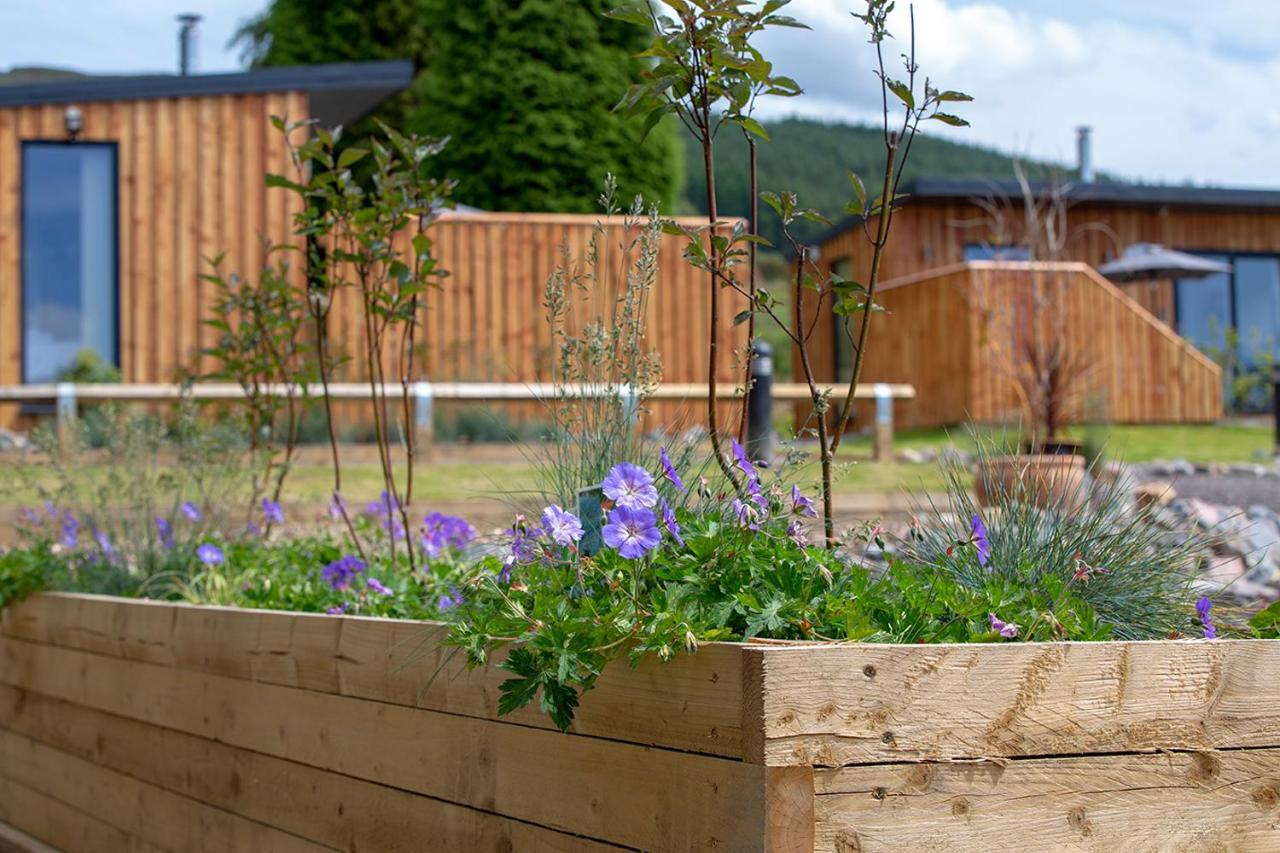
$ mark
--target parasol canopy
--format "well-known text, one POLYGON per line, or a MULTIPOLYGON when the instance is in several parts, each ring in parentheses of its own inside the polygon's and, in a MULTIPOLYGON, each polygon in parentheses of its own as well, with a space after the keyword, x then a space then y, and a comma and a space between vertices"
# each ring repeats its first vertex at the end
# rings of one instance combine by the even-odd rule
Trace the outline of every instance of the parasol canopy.
POLYGON ((1203 277, 1217 273, 1229 273, 1233 270, 1231 265, 1168 248, 1162 245, 1149 243, 1137 243, 1126 248, 1120 258, 1103 265, 1097 269, 1105 277, 1116 282, 1123 282, 1153 279, 1174 279, 1203 277))

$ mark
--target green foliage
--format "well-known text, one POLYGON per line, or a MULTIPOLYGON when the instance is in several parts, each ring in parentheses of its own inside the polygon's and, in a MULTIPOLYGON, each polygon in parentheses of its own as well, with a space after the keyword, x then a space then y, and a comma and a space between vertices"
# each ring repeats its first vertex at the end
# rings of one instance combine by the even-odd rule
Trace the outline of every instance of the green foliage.
POLYGON ((122 380, 119 368, 103 359, 95 350, 83 349, 77 352, 71 364, 58 374, 58 382, 91 383, 118 383, 122 380))
MULTIPOLYGON (((662 126, 644 139, 641 123, 611 112, 611 108, 644 61, 635 57, 645 40, 632 28, 603 16, 611 4, 603 0, 527 0, 514 4, 500 0, 373 0, 273 0, 267 10, 243 27, 238 37, 255 66, 401 58, 413 60, 420 71, 410 89, 379 109, 374 117, 397 130, 450 139, 450 144, 433 166, 436 175, 461 176, 457 196, 467 204, 497 210, 588 212, 607 172, 615 174, 624 193, 658 199, 665 210, 673 204, 682 181, 682 162, 673 127, 662 126)), ((377 133, 373 119, 360 122, 347 135, 355 142, 377 133)))
POLYGON ((668 210, 680 186, 680 161, 673 127, 660 126, 646 137, 642 123, 611 111, 615 101, 644 63, 635 56, 644 46, 643 33, 605 16, 612 0, 471 0, 465 4, 445 1, 426 4, 423 23, 431 37, 430 58, 412 91, 418 107, 411 112, 407 126, 418 132, 452 139, 439 161, 440 170, 459 177, 458 197, 469 204, 488 209, 569 212, 590 212, 597 192, 607 174, 614 174, 624 196, 644 195, 668 210))
MULTIPOLYGON (((1137 508, 1121 480, 1092 480, 1065 495, 1057 505, 1043 509, 1035 502, 1043 484, 1037 476, 1023 473, 1010 488, 991 482, 991 507, 978 507, 971 496, 972 470, 954 462, 946 464, 948 496, 945 505, 921 509, 926 519, 905 553, 909 558, 935 570, 938 576, 974 589, 998 579, 1023 589, 1044 589, 1069 583, 1102 621, 1112 625, 1117 639, 1156 639, 1187 632, 1194 615, 1191 581, 1211 552, 1212 541, 1194 531, 1170 532, 1154 521, 1152 508, 1137 508), (990 544, 989 564, 982 566, 974 545, 976 518, 984 524, 990 544)), ((978 469, 997 455, 989 444, 978 441, 978 469)))
POLYGON ((1253 616, 1248 622, 1255 638, 1264 639, 1280 639, 1280 602, 1274 602, 1253 616))
POLYGON ((257 281, 222 272, 222 256, 208 260, 212 271, 201 276, 213 289, 212 316, 203 322, 218 334, 217 344, 202 351, 215 367, 203 378, 236 383, 246 392, 241 410, 256 462, 249 503, 251 507, 267 491, 278 502, 298 444, 306 408, 309 384, 318 378, 319 351, 305 335, 309 314, 306 288, 301 276, 292 270, 287 255, 291 246, 274 246, 267 242, 264 246, 265 261, 257 281))
MULTIPOLYGON (((759 185, 762 191, 792 191, 827 220, 840 221, 849 195, 848 184, 832 178, 850 171, 859 175, 876 175, 884 166, 883 128, 866 125, 852 125, 800 118, 763 122, 770 144, 760 146, 758 155, 759 185)), ((994 150, 921 133, 913 143, 903 178, 906 186, 921 176, 971 177, 1006 181, 1013 177, 1014 158, 994 150)), ((716 182, 722 216, 747 216, 750 198, 747 167, 747 149, 740 139, 728 134, 715 140, 716 182)), ((706 211, 705 179, 702 173, 702 151, 693 140, 686 139, 683 146, 686 180, 678 203, 683 211, 701 213, 706 211)), ((1052 164, 1023 161, 1022 165, 1030 180, 1047 179, 1063 171, 1052 164)), ((784 247, 780 223, 768 216, 762 219, 761 232, 773 246, 784 247)), ((828 227, 820 221, 797 223, 794 232, 801 241, 811 241, 828 227)))
POLYGON ((48 587, 48 575, 46 563, 38 553, 22 549, 18 549, 0 553, 0 609, 48 587))
MULTIPOLYGON (((1226 404, 1233 411, 1244 412, 1270 411, 1274 389, 1274 372, 1277 362, 1275 355, 1267 350, 1275 348, 1275 341, 1263 341, 1258 330, 1254 329, 1254 338, 1251 342, 1254 356, 1250 364, 1243 354, 1239 332, 1235 327, 1227 326, 1224 330, 1224 345, 1206 347, 1205 352, 1222 368, 1226 383, 1226 404)), ((1211 318, 1211 337, 1215 331, 1216 322, 1211 318)))

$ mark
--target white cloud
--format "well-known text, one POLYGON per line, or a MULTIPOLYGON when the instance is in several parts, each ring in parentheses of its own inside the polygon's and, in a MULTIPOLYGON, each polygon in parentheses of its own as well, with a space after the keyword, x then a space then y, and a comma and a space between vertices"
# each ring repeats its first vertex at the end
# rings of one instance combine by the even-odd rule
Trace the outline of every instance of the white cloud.
MULTIPOLYGON (((1280 26, 1280 3, 1250 19, 1249 4, 1228 2, 1212 7, 1196 4, 1196 17, 1179 5, 1146 0, 1131 3, 1080 2, 916 0, 917 57, 924 71, 945 87, 967 91, 977 99, 961 111, 974 125, 971 129, 931 128, 939 134, 1063 162, 1072 162, 1075 125, 1094 125, 1096 167, 1131 178, 1155 181, 1280 186, 1280 147, 1273 138, 1280 124, 1274 93, 1280 82, 1280 50, 1255 32, 1269 20, 1280 26)), ((795 0, 793 14, 816 27, 814 32, 793 31, 770 34, 763 46, 779 68, 795 77, 807 91, 800 99, 764 106, 770 116, 799 113, 831 120, 877 120, 878 94, 871 73, 875 58, 861 25, 847 11, 861 6, 851 0, 795 0)), ((899 38, 885 53, 896 61, 909 35, 905 2, 901 2, 889 29, 899 38)))

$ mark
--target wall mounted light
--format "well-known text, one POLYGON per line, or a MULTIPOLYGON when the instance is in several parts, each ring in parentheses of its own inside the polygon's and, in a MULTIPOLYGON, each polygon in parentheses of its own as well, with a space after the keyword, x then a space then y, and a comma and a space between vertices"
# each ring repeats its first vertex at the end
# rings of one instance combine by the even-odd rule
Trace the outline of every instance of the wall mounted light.
POLYGON ((83 127, 83 116, 81 110, 77 107, 73 105, 66 108, 64 115, 64 124, 69 140, 75 142, 83 127))

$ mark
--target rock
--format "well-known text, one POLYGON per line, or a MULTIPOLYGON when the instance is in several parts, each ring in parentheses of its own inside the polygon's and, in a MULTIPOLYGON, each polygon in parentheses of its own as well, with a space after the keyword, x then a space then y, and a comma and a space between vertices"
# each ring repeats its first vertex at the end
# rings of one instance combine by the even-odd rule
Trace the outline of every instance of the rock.
POLYGON ((24 434, 11 431, 10 430, 0 429, 0 451, 24 451, 29 449, 29 441, 24 434))
POLYGON ((896 455, 897 461, 904 464, 922 464, 928 461, 924 453, 917 449, 910 448, 899 451, 896 455))
POLYGON ((1196 472, 1196 467, 1191 463, 1184 459, 1179 459, 1168 463, 1167 468, 1171 476, 1194 476, 1196 472))
POLYGON ((1176 498, 1177 494, 1172 483, 1165 481, 1150 481, 1134 488, 1132 493, 1138 509, 1158 508, 1166 506, 1176 498))
POLYGON ((1267 470, 1263 465, 1251 464, 1237 463, 1229 466, 1230 473, 1239 475, 1261 477, 1267 475, 1267 470))
POLYGON ((1268 507, 1260 504, 1256 504, 1251 506, 1247 509, 1246 516, 1250 521, 1272 521, 1280 523, 1280 514, 1268 507))

